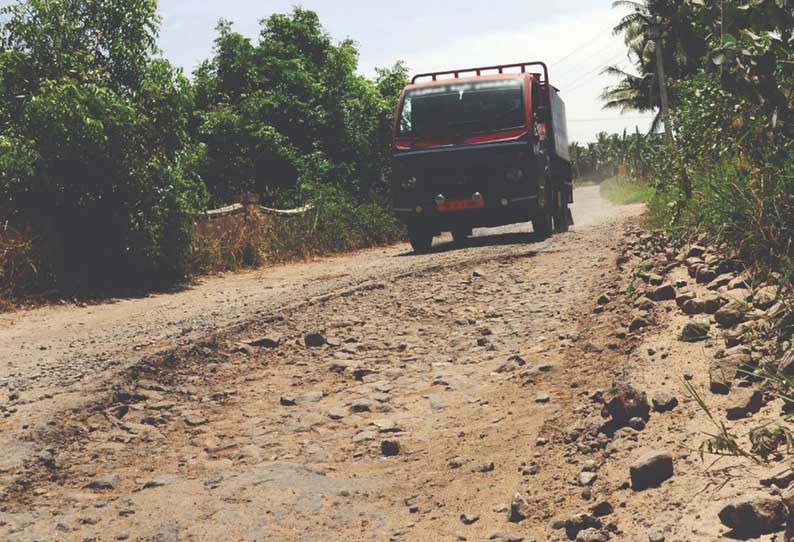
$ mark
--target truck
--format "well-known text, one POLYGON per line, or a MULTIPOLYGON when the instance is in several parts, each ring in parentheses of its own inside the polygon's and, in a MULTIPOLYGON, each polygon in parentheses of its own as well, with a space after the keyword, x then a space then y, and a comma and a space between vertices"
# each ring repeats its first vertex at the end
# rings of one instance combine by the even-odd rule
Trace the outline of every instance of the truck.
POLYGON ((401 93, 394 121, 392 147, 392 210, 407 228, 411 245, 417 254, 431 251, 434 237, 444 232, 451 232, 454 242, 463 244, 472 234, 473 228, 492 227, 531 221, 536 238, 547 238, 555 232, 567 231, 573 220, 569 206, 574 200, 565 108, 559 89, 550 84, 547 64, 533 61, 521 63, 418 74, 401 93))

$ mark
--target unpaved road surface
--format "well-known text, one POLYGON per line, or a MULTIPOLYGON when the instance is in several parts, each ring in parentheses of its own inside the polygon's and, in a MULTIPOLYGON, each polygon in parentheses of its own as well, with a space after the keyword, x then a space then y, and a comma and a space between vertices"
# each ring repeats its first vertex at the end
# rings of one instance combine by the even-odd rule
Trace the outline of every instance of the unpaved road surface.
POLYGON ((582 458, 550 447, 580 416, 579 405, 595 388, 611 384, 609 350, 584 341, 595 325, 590 313, 596 293, 619 278, 614 263, 625 220, 640 213, 641 207, 612 207, 599 198, 595 187, 577 190, 576 230, 539 243, 525 226, 482 231, 466 249, 438 241, 435 253, 417 258, 404 245, 206 281, 183 292, 90 307, 55 307, 2 316, 0 349, 0 540, 316 541, 333 540, 541 540, 553 535, 551 522, 563 510, 575 512, 585 496, 576 481, 582 458), (513 493, 522 492, 530 503, 527 519, 518 524, 507 520, 513 493), (241 346, 247 339, 277 339, 279 345, 241 346), (306 333, 321 333, 327 344, 307 346, 306 333))

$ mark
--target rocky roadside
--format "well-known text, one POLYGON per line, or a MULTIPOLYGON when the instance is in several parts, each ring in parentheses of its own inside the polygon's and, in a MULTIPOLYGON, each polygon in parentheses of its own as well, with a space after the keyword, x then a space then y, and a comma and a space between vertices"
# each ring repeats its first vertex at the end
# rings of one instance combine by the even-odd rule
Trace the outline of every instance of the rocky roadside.
POLYGON ((672 246, 662 236, 648 235, 638 228, 629 228, 624 248, 616 263, 625 275, 594 299, 593 325, 588 338, 594 345, 605 340, 617 366, 610 369, 615 381, 608 390, 591 390, 589 400, 576 409, 580 419, 568 433, 556 432, 556 446, 582 469, 571 481, 582 487, 580 513, 555 519, 552 525, 563 533, 557 539, 590 542, 609 540, 669 541, 682 542, 724 539, 778 540, 787 523, 794 531, 794 488, 790 489, 794 474, 784 456, 791 443, 783 415, 791 410, 791 403, 781 397, 780 388, 763 375, 789 376, 794 371, 786 307, 774 274, 762 280, 746 271, 741 264, 704 245, 672 246), (747 457, 733 457, 745 450, 762 460, 757 463, 747 457))

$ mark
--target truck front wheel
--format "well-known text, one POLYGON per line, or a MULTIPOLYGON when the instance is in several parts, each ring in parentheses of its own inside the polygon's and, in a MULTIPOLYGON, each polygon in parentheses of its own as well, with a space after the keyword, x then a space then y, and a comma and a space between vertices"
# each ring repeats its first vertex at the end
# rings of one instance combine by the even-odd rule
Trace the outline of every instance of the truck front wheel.
POLYGON ((409 229, 409 241, 415 253, 420 254, 428 253, 432 249, 433 234, 429 229, 418 226, 411 226, 409 229))
POLYGON ((472 228, 457 228, 451 231, 453 240, 455 244, 462 245, 466 243, 468 239, 473 233, 472 228))

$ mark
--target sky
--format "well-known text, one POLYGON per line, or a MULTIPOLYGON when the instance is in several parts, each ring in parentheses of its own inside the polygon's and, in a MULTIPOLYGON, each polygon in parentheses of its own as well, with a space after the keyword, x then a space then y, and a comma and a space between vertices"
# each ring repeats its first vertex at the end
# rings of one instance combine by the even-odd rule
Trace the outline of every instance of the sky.
MULTIPOLYGON (((190 74, 199 63, 211 56, 218 21, 222 18, 232 21, 234 30, 257 40, 260 20, 274 13, 288 12, 297 4, 317 12, 324 26, 337 42, 349 37, 357 42, 360 53, 359 72, 373 77, 375 67, 392 65, 398 60, 405 61, 413 73, 536 60, 544 60, 550 64, 550 78, 566 102, 570 138, 583 143, 594 140, 598 131, 621 132, 625 129, 646 131, 650 125, 650 115, 603 109, 599 95, 614 79, 599 73, 609 63, 630 68, 622 38, 612 35, 611 28, 623 13, 611 7, 612 0, 453 0, 402 0, 398 2, 379 0, 184 0, 158 0, 162 23, 159 45, 166 57, 190 74)), ((9 4, 10 0, 0 0, 0 5, 9 4)))
MULTIPOLYGON (((373 76, 375 67, 391 65, 403 59, 414 73, 544 59, 550 64, 550 80, 559 88, 566 103, 571 140, 591 142, 599 131, 621 132, 625 129, 647 131, 652 116, 629 112, 622 116, 617 110, 603 110, 599 94, 615 79, 599 74, 604 65, 616 64, 627 69, 630 65, 622 39, 612 35, 611 28, 623 13, 611 7, 611 0, 490 0, 402 0, 398 2, 377 0, 303 0, 299 5, 317 12, 324 26, 336 41, 350 37, 357 42, 360 52, 359 72, 373 76)), ((160 46, 168 58, 189 73, 203 60, 211 56, 216 24, 221 17, 232 21, 234 30, 256 40, 259 29, 259 20, 273 13, 290 11, 297 2, 289 0, 160 0, 162 23, 160 46)))

